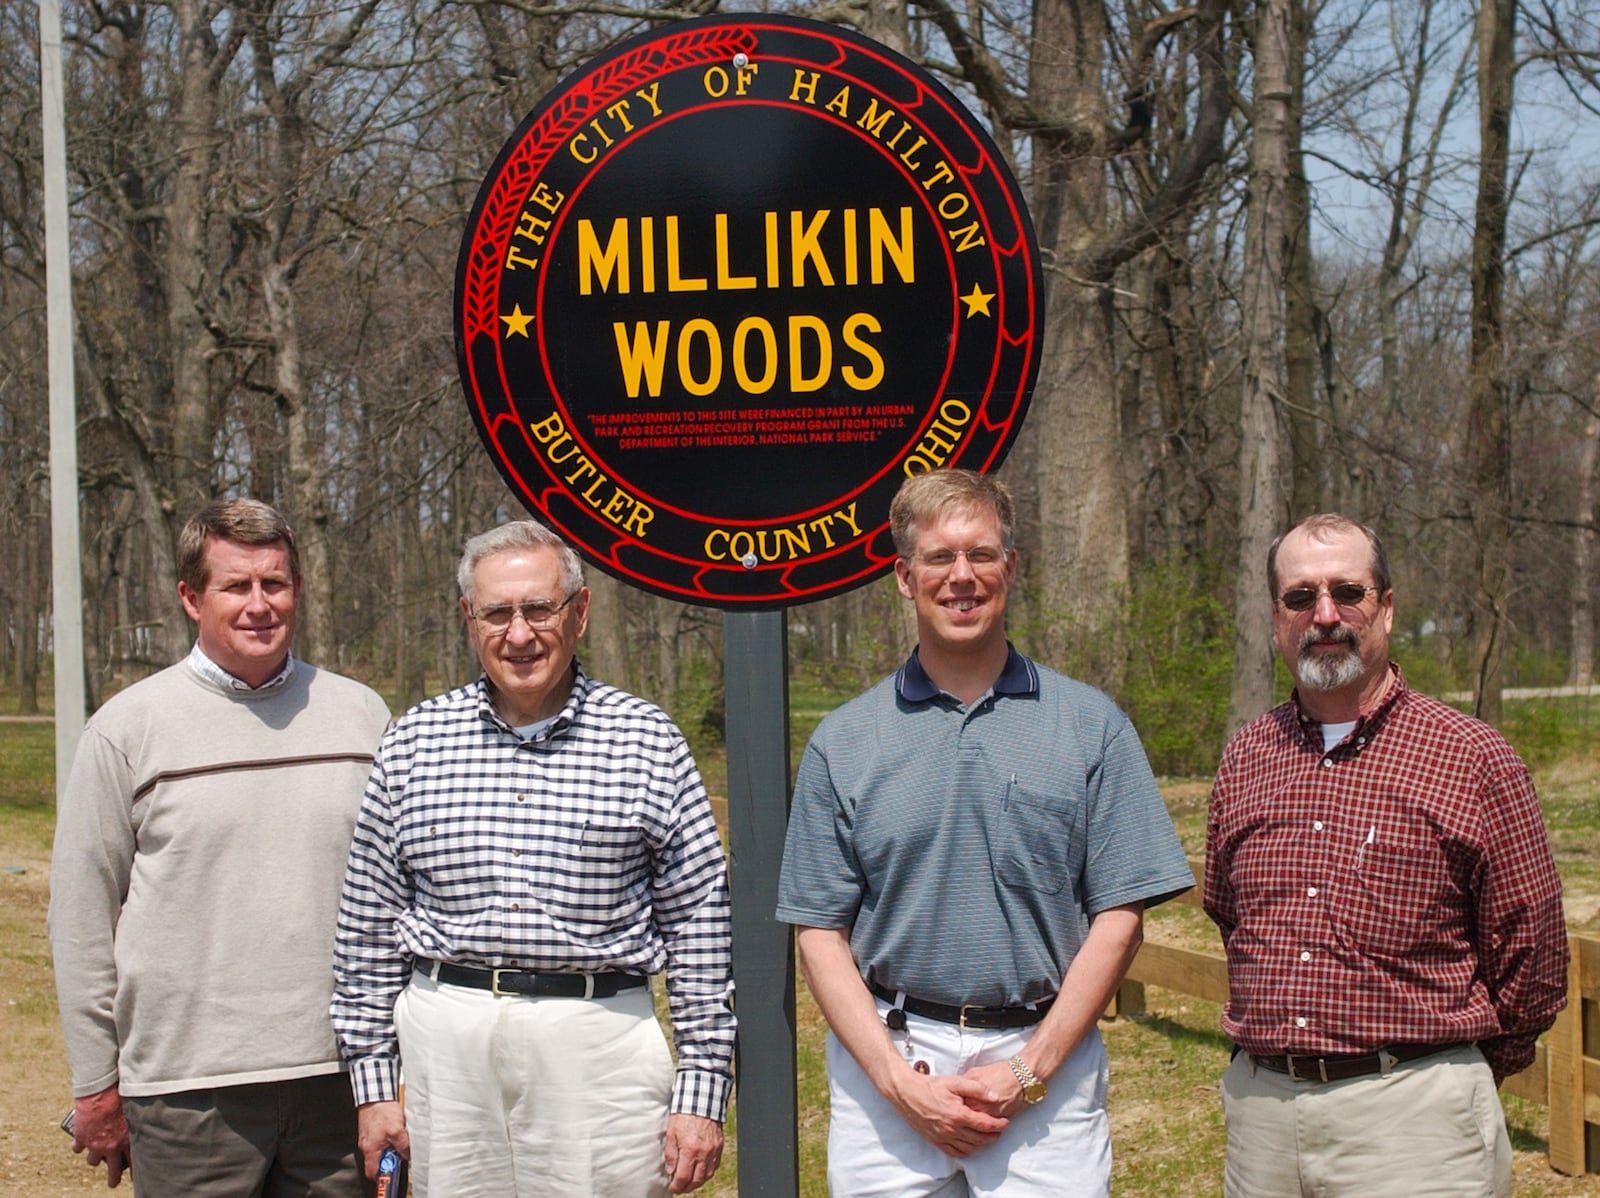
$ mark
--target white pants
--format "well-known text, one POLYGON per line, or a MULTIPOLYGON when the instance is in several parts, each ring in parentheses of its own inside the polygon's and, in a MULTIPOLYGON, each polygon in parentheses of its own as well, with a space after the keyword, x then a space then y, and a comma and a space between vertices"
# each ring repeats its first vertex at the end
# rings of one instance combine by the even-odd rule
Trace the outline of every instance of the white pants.
POLYGON ((663 1133, 676 1069, 653 1011, 649 987, 635 988, 606 999, 496 997, 488 991, 437 983, 416 972, 395 1003, 395 1018, 406 1087, 406 1119, 411 1140, 413 1192, 420 1198, 534 1198, 541 1195, 652 1198, 667 1194, 663 1133))
MULTIPOLYGON (((996 1142, 964 1158, 948 1156, 913 1131, 830 1032, 826 1047, 831 1109, 828 1149, 828 1182, 832 1198, 986 1198, 1102 1198, 1109 1193, 1111 1158, 1109 1127, 1106 1114, 1107 1058, 1098 1030, 1093 1028, 1049 1082, 1047 1098, 1019 1113, 996 1142)), ((1005 1061, 1024 1047, 1034 1030, 978 1031, 908 1015, 914 1058, 926 1061, 934 1074, 953 1075, 982 1064, 1005 1061)), ((891 1034, 897 1050, 903 1048, 904 1034, 891 1034)), ((889 1006, 879 999, 880 1017, 889 1006)))
POLYGON ((1235 1198, 1511 1198, 1511 1149, 1491 1070, 1477 1049, 1468 1047, 1397 1065, 1387 1077, 1371 1075, 1327 1083, 1305 1082, 1253 1065, 1246 1053, 1238 1053, 1223 1076, 1222 1094, 1228 1137, 1224 1192, 1235 1198))

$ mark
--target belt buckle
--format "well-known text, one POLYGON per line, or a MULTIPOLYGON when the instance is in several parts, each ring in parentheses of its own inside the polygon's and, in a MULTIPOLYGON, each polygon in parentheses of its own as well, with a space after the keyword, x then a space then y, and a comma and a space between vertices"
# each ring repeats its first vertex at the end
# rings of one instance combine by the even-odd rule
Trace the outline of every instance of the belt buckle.
POLYGON ((970 1010, 983 1010, 982 1004, 963 1004, 959 1010, 959 1026, 962 1030, 966 1030, 968 1026, 967 1021, 967 1012, 970 1010))
POLYGON ((500 978, 503 973, 515 973, 520 971, 500 968, 492 968, 491 973, 491 984, 490 989, 493 996, 497 998, 502 997, 516 997, 516 992, 500 989, 500 978))
POLYGON ((595 974, 586 972, 583 976, 585 987, 582 998, 586 1000, 594 998, 595 989, 595 974))
POLYGON ((1296 1057, 1292 1054, 1285 1054, 1285 1059, 1288 1075, 1292 1080, 1301 1081, 1312 1081, 1319 1080, 1325 1084, 1328 1080, 1326 1065, 1326 1059, 1322 1057, 1304 1057, 1300 1059, 1315 1060, 1317 1067, 1317 1076, 1298 1073, 1295 1066, 1296 1057))

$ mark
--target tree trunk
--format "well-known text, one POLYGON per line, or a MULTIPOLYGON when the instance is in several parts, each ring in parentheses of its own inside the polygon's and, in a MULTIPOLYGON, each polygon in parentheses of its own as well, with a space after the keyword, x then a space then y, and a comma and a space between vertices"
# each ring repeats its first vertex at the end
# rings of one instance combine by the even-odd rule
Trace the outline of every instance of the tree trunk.
MULTIPOLYGON (((1129 583, 1127 509, 1107 278, 1078 276, 1073 267, 1107 220, 1106 163, 1102 146, 1085 152, 1049 137, 1034 138, 1034 208, 1042 260, 1055 266, 1048 276, 1040 371, 1023 437, 1031 440, 1029 489, 1036 514, 1036 560, 1026 563, 1038 602, 1035 651, 1051 665, 1070 668, 1095 685, 1117 690, 1125 667, 1121 647, 1106 631, 1129 583)), ((1088 127, 1106 129, 1109 121, 1102 79, 1107 14, 1101 5, 1070 0, 1038 0, 1028 93, 1039 110, 1071 112, 1088 127)))
POLYGON ((1291 97, 1285 116, 1288 151, 1284 310, 1285 332, 1284 353, 1286 413, 1290 447, 1290 520, 1296 520, 1327 508, 1322 446, 1323 420, 1319 408, 1314 259, 1311 244, 1311 196, 1303 161, 1303 116, 1305 109, 1305 50, 1311 34, 1311 18, 1304 0, 1290 0, 1287 73, 1291 97))
POLYGON ((40 648, 40 627, 48 593, 40 546, 46 536, 47 520, 43 517, 23 522, 18 539, 22 569, 16 606, 11 612, 16 640, 16 670, 19 693, 17 712, 23 715, 37 714, 39 710, 40 648))
POLYGON ((860 28, 861 33, 903 54, 909 55, 910 51, 907 29, 907 16, 905 0, 872 0, 865 7, 860 28))
MULTIPOLYGON (((1591 598, 1593 563, 1596 469, 1600 461, 1600 422, 1590 416, 1584 424, 1577 481, 1579 492, 1573 538, 1570 625, 1569 685, 1588 687, 1593 683, 1594 645, 1594 622, 1591 598)), ((1600 374, 1595 379, 1596 395, 1600 397, 1600 374)))
POLYGON ((585 572, 585 580, 592 594, 588 627, 581 655, 584 669, 590 676, 626 689, 635 685, 631 677, 632 658, 628 622, 627 596, 629 588, 611 576, 591 566, 585 572))
POLYGON ((1254 96, 1242 311, 1246 351, 1240 417, 1239 557, 1236 566, 1234 663, 1226 731, 1228 735, 1270 706, 1273 664, 1266 554, 1282 519, 1279 474, 1279 412, 1285 381, 1283 260, 1288 209, 1292 41, 1289 0, 1263 0, 1257 7, 1254 96))
POLYGON ((217 402, 212 393, 209 361, 213 345, 203 316, 208 287, 206 228, 207 197, 212 177, 213 148, 218 140, 216 113, 218 79, 214 72, 215 37, 208 25, 211 7, 200 0, 179 0, 172 6, 183 46, 178 101, 173 117, 172 192, 166 207, 164 229, 164 264, 172 370, 172 428, 171 501, 179 525, 212 498, 211 481, 217 402))
POLYGON ((1472 639, 1473 714, 1491 723, 1500 722, 1508 620, 1511 477, 1509 400, 1504 349, 1504 256, 1507 220, 1510 125, 1513 104, 1515 0, 1486 0, 1479 8, 1477 25, 1480 157, 1471 268, 1472 315, 1469 403, 1466 425, 1467 490, 1474 541, 1474 599, 1472 639))
POLYGON ((274 255, 262 264, 262 288, 274 350, 274 388, 287 433, 287 469, 290 485, 290 501, 287 506, 300 554, 303 585, 297 633, 296 653, 313 663, 336 668, 336 640, 333 625, 334 595, 334 568, 329 543, 329 521, 323 439, 316 433, 302 370, 301 337, 295 316, 294 295, 290 278, 274 255))

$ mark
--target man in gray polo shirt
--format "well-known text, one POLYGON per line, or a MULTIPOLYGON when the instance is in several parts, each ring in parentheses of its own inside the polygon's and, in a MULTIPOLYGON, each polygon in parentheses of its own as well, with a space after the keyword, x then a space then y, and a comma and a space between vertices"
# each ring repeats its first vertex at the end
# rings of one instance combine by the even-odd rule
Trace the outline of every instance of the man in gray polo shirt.
POLYGON ((1188 889, 1193 879, 1133 727, 1105 695, 1022 657, 1006 639, 1004 613, 1017 570, 1011 499, 1001 483, 967 470, 922 474, 904 484, 890 509, 899 589, 916 607, 919 647, 897 673, 825 718, 810 741, 800 768, 787 836, 777 917, 797 926, 801 968, 830 1028, 827 1051, 830 1090, 829 1185, 835 1196, 1108 1195, 1110 1172, 1106 1055, 1095 1023, 1141 943, 1143 909, 1188 889))

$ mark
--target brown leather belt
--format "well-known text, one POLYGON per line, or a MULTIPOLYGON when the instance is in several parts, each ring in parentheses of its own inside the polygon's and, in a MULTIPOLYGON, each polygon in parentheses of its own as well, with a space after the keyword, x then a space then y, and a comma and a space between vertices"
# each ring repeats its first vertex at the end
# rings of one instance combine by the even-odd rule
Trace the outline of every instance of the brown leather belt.
POLYGON ((1290 1054, 1268 1055, 1249 1054, 1252 1061, 1259 1066, 1301 1081, 1325 1082, 1375 1074, 1386 1074, 1397 1064, 1466 1047, 1462 1044, 1393 1044, 1370 1054, 1360 1054, 1319 1056, 1290 1054))

